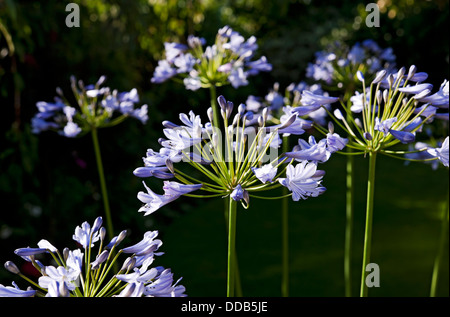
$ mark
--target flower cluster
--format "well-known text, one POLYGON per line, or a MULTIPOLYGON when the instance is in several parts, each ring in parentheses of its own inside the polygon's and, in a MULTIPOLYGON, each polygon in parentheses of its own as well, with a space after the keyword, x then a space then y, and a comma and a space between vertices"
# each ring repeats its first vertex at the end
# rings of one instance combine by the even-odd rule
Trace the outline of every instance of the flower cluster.
MULTIPOLYGON (((424 124, 432 122, 434 118, 448 120, 448 80, 444 81, 438 92, 431 94, 433 86, 423 82, 427 77, 427 73, 417 72, 416 66, 410 66, 408 73, 404 67, 393 74, 385 70, 379 71, 371 82, 369 87, 366 87, 366 81, 362 73, 358 71, 356 77, 361 81, 363 88, 361 92, 356 91, 355 95, 351 98, 350 106, 342 105, 345 115, 339 109, 335 109, 331 116, 347 133, 350 139, 348 146, 363 153, 372 152, 378 152, 389 155, 397 153, 387 149, 399 143, 410 144, 416 141, 416 134, 421 132, 424 124), (442 109, 447 112, 439 113, 438 109, 442 109), (447 99, 444 98, 447 93, 447 99)), ((427 151, 432 155, 436 152, 435 158, 443 157, 435 151, 427 151)), ((445 164, 445 157, 442 161, 445 164)))
POLYGON ((101 87, 105 80, 103 75, 95 85, 87 85, 86 87, 82 81, 77 82, 75 78, 71 76, 71 87, 75 98, 78 103, 78 107, 72 107, 70 103, 64 96, 61 89, 57 89, 58 95, 53 102, 47 102, 41 101, 36 104, 39 112, 32 118, 32 133, 38 133, 48 130, 53 130, 66 137, 73 138, 88 132, 93 128, 99 128, 113 126, 121 122, 127 117, 131 116, 139 120, 145 124, 148 119, 148 106, 144 105, 139 108, 134 107, 139 101, 139 97, 136 89, 126 92, 119 92, 106 87, 101 87), (117 112, 121 114, 118 116, 113 116, 117 112))
POLYGON ((171 78, 182 78, 186 89, 193 90, 215 86, 221 86, 230 84, 235 88, 249 84, 247 78, 257 74, 262 71, 271 71, 272 67, 264 56, 256 60, 252 60, 258 47, 255 36, 246 39, 236 31, 228 26, 226 26, 218 30, 214 45, 204 47, 206 43, 205 39, 190 35, 187 40, 187 44, 165 42, 165 59, 159 61, 151 81, 154 83, 161 83, 171 78))
MULTIPOLYGON (((138 197, 144 205, 139 210, 147 215, 183 195, 197 197, 224 197, 229 196, 236 201, 240 201, 247 209, 250 197, 262 198, 254 194, 260 191, 271 190, 283 185, 290 190, 294 201, 318 196, 326 190, 321 184, 324 172, 317 169, 317 158, 313 155, 314 151, 308 144, 310 155, 299 156, 305 151, 303 140, 299 140, 300 146, 295 146, 292 152, 284 153, 277 152, 282 142, 280 136, 286 133, 298 135, 304 134, 304 123, 294 110, 278 124, 268 125, 268 109, 264 108, 261 114, 246 110, 246 105, 240 104, 232 120, 233 103, 220 96, 217 100, 220 107, 225 128, 223 132, 212 125, 212 107, 207 110, 209 121, 202 125, 201 117, 191 111, 189 115, 180 114, 181 126, 167 120, 163 122, 165 138, 158 140, 162 147, 159 151, 149 150, 143 159, 144 165, 135 169, 134 174, 139 177, 155 177, 164 180, 164 194, 157 194, 144 184, 147 192, 139 192, 138 197), (197 189, 206 192, 204 196, 190 194, 197 189), (197 180, 195 173, 206 176, 207 180, 197 180), (184 166, 194 167, 194 171, 185 171, 184 166), (179 169, 175 163, 186 162, 179 169), (179 181, 169 181, 172 177, 179 181), (284 172, 286 177, 282 177, 284 172)), ((327 156, 341 148, 335 142, 347 142, 336 134, 331 134, 320 142, 327 156)), ((316 96, 316 102, 323 103, 322 96, 316 96)))
POLYGON ((350 82, 355 82, 354 76, 356 71, 360 71, 368 78, 374 75, 379 71, 383 69, 387 69, 392 70, 395 66, 396 57, 393 53, 392 48, 383 49, 374 41, 369 39, 362 42, 358 42, 351 47, 339 42, 335 43, 335 45, 326 50, 320 51, 315 54, 316 58, 314 62, 309 64, 306 71, 306 77, 330 86, 341 88, 348 88, 350 82))
POLYGON ((37 248, 20 248, 14 252, 33 265, 41 275, 36 283, 21 273, 17 266, 11 261, 5 262, 5 268, 9 271, 22 277, 36 287, 36 290, 30 287, 26 290, 21 290, 14 281, 13 287, 0 285, 0 297, 30 297, 34 296, 49 297, 109 297, 113 296, 122 297, 176 297, 185 296, 185 286, 177 285, 180 279, 174 283, 172 270, 161 267, 151 267, 155 257, 162 254, 157 252, 162 243, 157 237, 158 231, 149 231, 145 233, 143 239, 135 245, 117 250, 119 245, 126 236, 125 230, 109 242, 105 240, 106 231, 102 224, 102 218, 98 217, 91 226, 86 222, 76 227, 73 239, 84 251, 78 249, 72 250, 65 248, 62 253, 47 240, 40 240, 37 248), (46 254, 50 254, 57 266, 44 265, 36 256, 46 254), (118 271, 112 275, 111 271, 117 264, 117 260, 122 253, 129 254, 118 271), (96 243, 100 245, 95 255, 94 247, 96 243))

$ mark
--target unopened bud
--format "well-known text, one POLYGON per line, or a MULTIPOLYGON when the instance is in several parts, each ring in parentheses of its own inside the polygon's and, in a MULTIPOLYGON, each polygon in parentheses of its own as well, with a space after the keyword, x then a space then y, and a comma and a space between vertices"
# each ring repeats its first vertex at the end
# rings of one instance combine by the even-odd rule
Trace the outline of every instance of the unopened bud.
POLYGON ((18 268, 13 262, 9 261, 7 261, 4 265, 5 268, 10 272, 14 274, 20 274, 20 270, 18 268))
POLYGON ((212 107, 209 107, 207 111, 207 115, 209 119, 209 120, 212 124, 214 120, 214 112, 212 107))
POLYGON ((409 68, 408 77, 407 75, 407 80, 410 80, 415 74, 417 70, 416 66, 414 65, 413 65, 409 68))
POLYGON ((334 132, 334 126, 333 122, 329 121, 328 124, 328 129, 331 134, 335 133, 334 132))

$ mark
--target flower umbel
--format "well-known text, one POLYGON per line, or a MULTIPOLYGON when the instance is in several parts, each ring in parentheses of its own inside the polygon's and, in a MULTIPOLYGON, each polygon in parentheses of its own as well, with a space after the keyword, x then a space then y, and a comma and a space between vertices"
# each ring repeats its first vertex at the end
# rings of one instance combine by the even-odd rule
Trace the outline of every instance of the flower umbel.
POLYGON ((247 39, 227 25, 218 31, 213 45, 204 47, 206 43, 204 39, 191 35, 187 38, 187 45, 179 43, 165 43, 165 59, 159 61, 151 81, 154 83, 161 83, 171 78, 182 80, 186 88, 190 90, 196 90, 200 88, 208 88, 212 86, 221 86, 230 84, 235 88, 247 85, 249 76, 253 76, 262 71, 266 72, 271 71, 272 67, 264 56, 256 60, 252 60, 258 47, 254 35, 247 39))
POLYGON ((48 130, 53 130, 66 137, 72 138, 81 136, 94 128, 102 128, 116 125, 128 117, 133 117, 145 124, 148 119, 148 106, 144 105, 139 108, 135 108, 135 104, 139 103, 139 96, 135 88, 128 92, 124 92, 120 93, 107 87, 101 87, 105 80, 103 75, 95 85, 87 85, 86 87, 82 81, 77 81, 75 77, 71 77, 71 84, 72 92, 78 104, 74 108, 63 94, 61 89, 57 89, 58 95, 53 103, 41 101, 36 104, 39 111, 32 119, 32 129, 33 133, 39 133, 48 130), (114 114, 119 112, 119 116, 114 114))
POLYGON ((62 253, 45 240, 41 240, 38 244, 39 248, 21 248, 16 250, 15 254, 32 263, 41 275, 36 283, 20 272, 18 268, 10 261, 5 263, 5 268, 29 282, 35 289, 20 290, 13 281, 13 287, 0 285, 0 297, 30 297, 35 296, 44 297, 110 297, 114 296, 123 297, 175 297, 186 296, 184 286, 178 284, 181 278, 174 283, 173 276, 169 269, 165 269, 160 267, 150 268, 156 256, 162 254, 157 252, 162 243, 158 238, 158 231, 152 231, 146 232, 142 241, 130 247, 119 249, 119 245, 126 236, 126 231, 123 231, 109 242, 105 240, 106 231, 102 225, 102 218, 98 216, 92 227, 86 222, 76 228, 73 239, 81 245, 83 250, 78 249, 72 250, 65 248, 62 253), (57 266, 43 264, 34 257, 41 253, 49 253, 57 266), (118 271, 113 272, 119 257, 122 253, 129 254, 118 271), (99 244, 98 250, 94 253, 94 246, 99 244), (95 255, 95 259, 91 258, 95 255))
MULTIPOLYGON (((238 107, 236 114, 232 117, 233 103, 220 96, 217 101, 221 109, 224 131, 212 126, 212 115, 209 122, 202 123, 201 118, 191 111, 188 116, 184 114, 179 115, 183 125, 179 125, 168 121, 163 122, 163 131, 167 138, 158 140, 162 147, 159 151, 147 150, 147 156, 143 158, 144 166, 135 169, 134 174, 139 177, 156 177, 164 180, 164 194, 157 194, 145 185, 147 192, 139 192, 138 199, 145 204, 139 209, 147 215, 183 195, 193 197, 230 197, 236 201, 240 201, 247 209, 251 197, 267 198, 256 194, 262 191, 271 190, 284 185, 294 193, 295 200, 315 197, 324 190, 319 181, 314 184, 310 182, 306 194, 297 195, 298 191, 288 182, 279 182, 278 180, 288 167, 296 163, 296 161, 277 151, 283 140, 278 135, 289 132, 298 135, 306 131, 293 128, 303 122, 295 111, 284 117, 279 124, 268 124, 268 108, 257 114, 246 110, 246 106, 242 104, 238 107), (166 180, 174 177, 178 182, 166 180), (202 193, 191 193, 198 190, 202 193)), ((316 168, 316 162, 310 162, 307 170, 316 168)), ((293 175, 288 174, 288 179, 292 179, 293 175)))

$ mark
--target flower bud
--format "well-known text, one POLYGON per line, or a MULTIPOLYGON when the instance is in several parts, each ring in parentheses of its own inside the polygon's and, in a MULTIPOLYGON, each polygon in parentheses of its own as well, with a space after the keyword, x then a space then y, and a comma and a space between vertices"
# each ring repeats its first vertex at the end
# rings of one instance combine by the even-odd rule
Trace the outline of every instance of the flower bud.
POLYGON ((388 81, 389 87, 392 88, 394 83, 394 76, 391 74, 389 74, 387 79, 388 81))
POLYGON ((362 72, 361 71, 357 71, 356 75, 359 81, 364 82, 364 76, 362 72))
POLYGON ((328 124, 328 129, 331 134, 335 133, 334 132, 334 125, 332 121, 329 121, 328 124))
POLYGON ((136 263, 136 258, 134 257, 128 257, 124 262, 120 270, 121 271, 129 271, 133 269, 136 263))
POLYGON ((241 117, 244 113, 246 109, 246 108, 245 104, 243 104, 241 103, 238 107, 238 112, 241 117))
POLYGON ((380 82, 385 78, 387 73, 386 70, 382 70, 377 73, 375 78, 372 83, 374 84, 378 84, 380 82))
POLYGON ((104 241, 106 234, 106 229, 103 227, 101 227, 99 231, 99 233, 101 241, 104 241))
POLYGON ((410 80, 415 74, 417 69, 415 65, 411 65, 413 66, 410 66, 407 78, 407 80, 410 80))
POLYGON ((102 217, 97 217, 94 222, 91 232, 94 233, 94 232, 98 231, 102 224, 102 217))
POLYGON ((14 274, 20 274, 20 270, 18 268, 13 262, 9 261, 7 261, 4 265, 5 268, 10 272, 14 274))
POLYGON ((67 261, 69 254, 70 251, 69 248, 67 248, 67 247, 63 249, 63 257, 65 262, 67 261))
POLYGON ((224 96, 222 95, 220 95, 217 99, 218 103, 222 110, 225 110, 227 106, 227 102, 224 96))
POLYGON ((406 71, 405 67, 401 67, 397 73, 397 78, 401 79, 404 75, 406 71))
POLYGON ((383 92, 383 99, 385 104, 387 104, 389 93, 389 92, 386 88, 383 92))
POLYGON ((233 102, 229 101, 228 100, 226 110, 226 115, 228 119, 230 117, 233 110, 234 106, 233 102))
POLYGON ((369 141, 373 139, 371 134, 368 132, 364 132, 363 136, 364 136, 365 139, 369 140, 369 141))
POLYGON ((207 111, 207 115, 209 119, 209 120, 212 124, 214 120, 214 116, 213 109, 212 107, 209 107, 207 111))
POLYGON ((376 98, 379 105, 381 105, 382 99, 382 92, 379 90, 377 90, 376 94, 376 98))
POLYGON ((94 270, 98 269, 103 262, 105 262, 109 255, 109 251, 108 250, 104 250, 101 254, 97 256, 95 261, 91 263, 92 269, 94 270))

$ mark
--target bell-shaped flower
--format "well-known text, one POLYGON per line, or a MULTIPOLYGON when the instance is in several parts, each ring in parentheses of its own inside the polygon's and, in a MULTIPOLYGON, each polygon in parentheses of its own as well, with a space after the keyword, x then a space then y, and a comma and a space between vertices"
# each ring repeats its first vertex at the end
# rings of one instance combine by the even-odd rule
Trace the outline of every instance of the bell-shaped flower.
POLYGON ((1 284, 0 285, 0 297, 34 297, 36 293, 36 291, 31 289, 23 290, 20 289, 15 282, 12 282, 13 287, 9 286, 5 286, 1 284))
POLYGON ((292 197, 295 202, 301 199, 306 199, 309 197, 316 197, 321 194, 326 190, 322 185, 321 187, 321 182, 323 175, 322 171, 317 171, 317 165, 312 162, 303 161, 295 166, 291 165, 287 165, 286 178, 279 178, 278 180, 280 184, 288 188, 292 193, 292 197))
POLYGON ((258 168, 252 168, 252 170, 256 177, 263 183, 272 183, 277 173, 277 168, 273 166, 270 164, 266 164, 258 168))
POLYGON ((427 152, 434 157, 436 157, 441 161, 444 166, 449 167, 449 137, 447 136, 442 144, 440 148, 431 148, 427 149, 427 152))
POLYGON ((91 248, 93 246, 95 242, 99 240, 99 236, 98 232, 99 226, 96 226, 91 229, 91 227, 88 222, 84 222, 81 226, 77 226, 75 230, 75 232, 73 236, 73 239, 79 243, 85 248, 87 248, 90 244, 91 248), (92 230, 95 229, 97 230, 92 230))
POLYGON ((328 160, 331 154, 327 149, 327 140, 323 139, 316 143, 314 136, 309 136, 309 142, 302 139, 298 139, 299 146, 295 147, 292 152, 285 152, 286 157, 295 159, 298 161, 302 161, 304 160, 316 162, 324 162, 328 160))
POLYGON ((404 144, 408 144, 414 142, 415 140, 415 136, 413 133, 404 131, 400 131, 392 129, 390 129, 389 132, 397 139, 402 143, 404 144))
POLYGON ((67 268, 60 266, 56 268, 53 266, 45 266, 45 275, 40 277, 39 277, 38 281, 40 286, 44 288, 48 288, 53 281, 57 281, 65 284, 67 288, 71 291, 75 289, 77 285, 77 280, 80 274, 80 271, 67 268))

